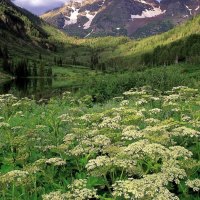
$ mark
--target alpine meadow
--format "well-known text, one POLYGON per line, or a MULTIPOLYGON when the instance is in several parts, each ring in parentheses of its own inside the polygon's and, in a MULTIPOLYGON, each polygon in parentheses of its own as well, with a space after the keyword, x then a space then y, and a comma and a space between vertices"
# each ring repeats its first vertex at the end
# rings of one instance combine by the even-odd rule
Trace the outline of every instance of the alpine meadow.
POLYGON ((200 200, 200 0, 71 0, 55 1, 0 0, 0 200, 200 200))

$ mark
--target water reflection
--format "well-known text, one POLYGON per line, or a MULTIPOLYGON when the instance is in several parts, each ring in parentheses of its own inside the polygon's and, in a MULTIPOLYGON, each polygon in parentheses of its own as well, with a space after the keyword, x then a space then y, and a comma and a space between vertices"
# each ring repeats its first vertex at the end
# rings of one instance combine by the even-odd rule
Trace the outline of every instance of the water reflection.
POLYGON ((62 94, 64 91, 69 90, 73 92, 78 90, 80 88, 76 86, 67 86, 67 79, 66 81, 66 85, 61 85, 63 86, 55 87, 56 83, 59 83, 58 80, 55 80, 51 78, 22 78, 18 79, 16 79, 9 81, 1 82, 0 85, 0 94, 5 94, 9 93, 14 95, 18 97, 32 97, 34 94, 34 97, 38 99, 43 98, 48 98, 55 95, 62 94), (54 86, 52 85, 55 84, 54 86))

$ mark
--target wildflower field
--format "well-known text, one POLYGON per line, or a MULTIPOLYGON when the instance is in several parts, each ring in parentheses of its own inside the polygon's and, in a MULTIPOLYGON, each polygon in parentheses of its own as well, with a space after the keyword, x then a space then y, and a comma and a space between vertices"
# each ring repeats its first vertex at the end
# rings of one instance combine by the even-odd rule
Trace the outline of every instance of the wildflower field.
POLYGON ((97 199, 104 200, 122 200, 126 199, 133 200, 200 200, 200 139, 200 92, 196 89, 181 86, 162 93, 149 87, 134 88, 103 104, 94 104, 91 96, 85 96, 78 99, 68 92, 64 93, 61 98, 57 97, 50 99, 48 103, 32 100, 27 98, 19 99, 11 95, 0 95, 0 200, 93 200, 97 199))

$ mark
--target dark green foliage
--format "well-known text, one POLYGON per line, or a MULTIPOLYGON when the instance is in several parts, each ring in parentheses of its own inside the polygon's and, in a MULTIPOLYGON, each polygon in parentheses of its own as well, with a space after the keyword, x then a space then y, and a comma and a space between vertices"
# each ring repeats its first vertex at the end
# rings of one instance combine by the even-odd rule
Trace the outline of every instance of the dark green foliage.
POLYGON ((56 66, 57 63, 57 59, 55 55, 54 57, 54 63, 56 66))
POLYGON ((25 78, 29 76, 30 76, 30 70, 29 65, 27 60, 22 60, 18 62, 15 66, 15 67, 13 71, 13 75, 14 73, 15 77, 20 78, 25 78))
POLYGON ((52 71, 52 67, 48 67, 47 70, 47 77, 52 77, 53 73, 52 71))
POLYGON ((42 56, 40 52, 39 55, 39 59, 42 60, 42 56))
POLYGON ((3 70, 8 73, 10 73, 11 69, 10 70, 11 67, 9 61, 6 57, 3 57, 3 62, 2 67, 3 65, 3 70))
POLYGON ((183 85, 191 87, 198 87, 200 90, 199 80, 200 82, 200 67, 194 65, 182 64, 184 65, 179 64, 179 65, 160 67, 149 69, 144 70, 140 72, 130 72, 130 71, 119 73, 103 74, 99 76, 94 77, 90 77, 86 80, 84 85, 81 87, 80 94, 83 95, 87 94, 94 95, 97 101, 100 102, 107 100, 115 96, 119 95, 124 91, 131 89, 129 88, 140 87, 146 85, 148 85, 155 89, 158 89, 162 91, 170 90, 173 87, 183 85))
POLYGON ((2 50, 0 47, 0 58, 3 58, 3 62, 2 67, 5 72, 10 73, 11 71, 12 66, 11 65, 9 61, 9 55, 7 46, 5 45, 2 50))
POLYGON ((39 68, 39 74, 38 74, 40 77, 44 77, 45 75, 45 68, 43 63, 42 63, 39 68))
POLYGON ((91 69, 94 69, 92 70, 97 69, 97 67, 99 63, 99 52, 97 51, 92 50, 91 55, 91 69))
POLYGON ((0 58, 3 58, 3 51, 0 45, 0 58))
POLYGON ((9 54, 7 45, 5 45, 1 51, 2 55, 3 58, 8 59, 9 58, 9 54))
POLYGON ((34 63, 33 68, 33 69, 32 72, 33 70, 32 76, 37 77, 38 76, 36 63, 34 63))
POLYGON ((153 50, 153 53, 147 53, 142 56, 142 62, 149 66, 168 65, 181 62, 191 62, 195 56, 197 62, 198 62, 198 58, 200 55, 200 35, 198 34, 194 34, 184 39, 182 39, 178 41, 172 43, 168 45, 158 46, 153 50))
POLYGON ((75 50, 71 56, 73 66, 74 65, 76 65, 77 64, 77 60, 78 54, 75 50))
POLYGON ((60 57, 57 62, 57 64, 58 66, 62 66, 63 64, 62 58, 60 57))

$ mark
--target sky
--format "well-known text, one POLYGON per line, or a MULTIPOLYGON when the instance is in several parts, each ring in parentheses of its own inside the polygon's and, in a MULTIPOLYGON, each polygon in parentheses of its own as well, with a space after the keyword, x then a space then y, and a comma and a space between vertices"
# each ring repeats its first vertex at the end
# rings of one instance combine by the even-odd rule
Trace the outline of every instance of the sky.
MULTIPOLYGON (((12 0, 15 4, 30 11, 31 12, 37 15, 40 15, 47 11, 60 6, 64 3, 65 3, 71 0, 12 0)), ((162 0, 156 0, 160 2, 162 0)), ((78 0, 81 1, 83 0, 78 0)))
POLYGON ((64 3, 68 1, 69 0, 13 0, 14 3, 19 6, 28 10, 37 15, 40 15, 45 12, 49 10, 60 6, 64 3))

